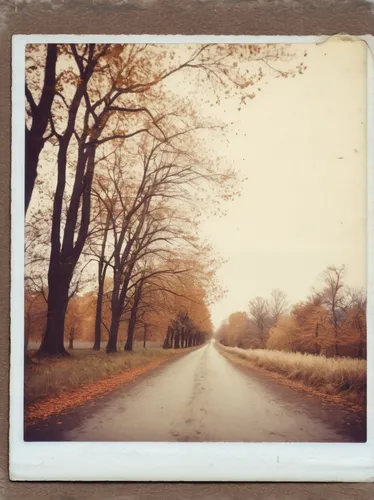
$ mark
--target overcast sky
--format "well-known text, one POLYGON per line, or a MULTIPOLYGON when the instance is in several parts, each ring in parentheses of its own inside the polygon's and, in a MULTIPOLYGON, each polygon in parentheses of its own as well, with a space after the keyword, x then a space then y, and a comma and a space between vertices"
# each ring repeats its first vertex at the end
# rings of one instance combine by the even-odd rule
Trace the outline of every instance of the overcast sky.
POLYGON ((280 288, 286 292, 292 302, 303 300, 309 293, 312 286, 318 284, 318 277, 326 266, 346 264, 346 282, 352 286, 365 286, 366 268, 366 48, 363 42, 329 42, 318 46, 300 47, 300 51, 308 50, 306 73, 293 79, 274 79, 262 87, 261 93, 238 112, 236 106, 215 108, 214 113, 224 121, 235 121, 236 125, 228 133, 229 144, 217 142, 213 147, 220 148, 229 161, 248 178, 244 186, 242 196, 234 201, 226 218, 207 220, 202 230, 212 243, 215 250, 229 260, 219 271, 219 279, 228 291, 225 298, 211 308, 215 327, 233 311, 248 310, 248 301, 255 296, 268 296, 273 288, 280 288))

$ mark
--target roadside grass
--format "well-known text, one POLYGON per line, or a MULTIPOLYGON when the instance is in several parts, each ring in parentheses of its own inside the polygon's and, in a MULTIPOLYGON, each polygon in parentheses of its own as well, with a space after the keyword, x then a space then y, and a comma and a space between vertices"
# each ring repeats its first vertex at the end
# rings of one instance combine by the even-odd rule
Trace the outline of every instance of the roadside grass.
POLYGON ((190 352, 193 348, 188 349, 170 350, 159 348, 145 349, 139 348, 131 352, 122 351, 117 353, 108 355, 103 351, 95 351, 88 349, 75 349, 70 351, 71 357, 67 358, 43 359, 31 358, 32 362, 25 365, 25 406, 39 399, 63 393, 105 379, 122 372, 129 372, 138 368, 158 361, 162 362, 177 356, 190 352))
POLYGON ((361 407, 366 404, 366 391, 367 385, 366 364, 365 360, 349 358, 327 358, 321 355, 305 354, 293 352, 259 349, 251 349, 245 350, 235 347, 227 347, 217 344, 219 349, 224 353, 231 354, 263 369, 280 374, 288 380, 297 381, 318 391, 332 396, 336 396, 361 407))

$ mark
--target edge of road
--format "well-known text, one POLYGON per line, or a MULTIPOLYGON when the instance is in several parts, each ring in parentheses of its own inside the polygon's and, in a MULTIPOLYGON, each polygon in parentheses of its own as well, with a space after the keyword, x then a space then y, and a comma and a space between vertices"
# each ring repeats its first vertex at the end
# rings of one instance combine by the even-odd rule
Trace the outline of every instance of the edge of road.
POLYGON ((128 369, 91 383, 80 386, 70 391, 64 391, 59 394, 47 396, 29 404, 24 409, 24 427, 26 428, 50 417, 55 416, 84 404, 94 399, 103 397, 113 392, 117 389, 125 386, 140 379, 145 376, 192 353, 207 345, 193 347, 187 350, 183 349, 178 350, 172 357, 158 359, 132 369, 128 369))
POLYGON ((255 373, 266 378, 296 391, 306 393, 315 397, 322 401, 334 404, 341 407, 346 410, 355 413, 361 413, 366 412, 366 407, 358 405, 336 395, 329 394, 307 385, 300 381, 292 380, 281 374, 258 366, 248 360, 233 352, 226 351, 216 340, 213 345, 216 350, 233 365, 248 376, 255 373))

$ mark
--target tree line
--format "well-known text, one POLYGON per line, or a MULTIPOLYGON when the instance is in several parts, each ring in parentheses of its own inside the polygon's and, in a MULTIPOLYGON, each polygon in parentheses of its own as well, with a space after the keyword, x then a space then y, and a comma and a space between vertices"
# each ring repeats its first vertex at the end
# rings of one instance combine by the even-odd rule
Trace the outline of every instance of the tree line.
POLYGON ((182 312, 177 315, 177 317, 172 320, 170 326, 168 326, 166 337, 163 345, 164 349, 168 349, 173 348, 177 349, 198 346, 202 344, 208 339, 208 332, 202 332, 200 329, 189 316, 188 313, 182 312))
MULTIPOLYGON (((32 324, 43 325, 39 355, 68 355, 65 347, 67 318, 85 299, 88 289, 93 290, 94 316, 94 349, 99 349, 104 335, 107 339, 106 352, 116 352, 120 330, 126 325, 127 335, 125 349, 131 351, 139 323, 148 328, 147 319, 164 303, 169 303, 177 296, 185 305, 171 314, 188 313, 187 303, 194 303, 196 289, 204 308, 221 293, 213 278, 218 261, 211 249, 196 236, 200 218, 221 207, 222 200, 232 200, 240 190, 235 172, 207 150, 202 139, 203 132, 220 133, 221 126, 202 119, 194 100, 196 85, 211 89, 217 106, 225 95, 239 99, 241 106, 255 96, 254 88, 266 76, 295 77, 306 69, 302 62, 281 72, 271 65, 277 61, 290 61, 286 48, 274 45, 191 45, 178 52, 163 45, 69 44, 30 45, 26 47, 25 200, 26 223, 25 334, 29 335, 32 324), (191 82, 191 95, 186 99, 174 92, 171 84, 180 72, 191 82), (45 325, 40 318, 32 320, 33 305, 42 304, 46 307, 45 325)), ((73 327, 68 333, 72 346, 77 328, 73 327)))
POLYGON ((278 289, 274 290, 268 299, 257 297, 249 302, 248 312, 235 312, 221 325, 217 332, 217 337, 222 344, 247 348, 263 348, 317 354, 322 354, 328 356, 345 356, 361 358, 366 358, 366 314, 367 300, 365 290, 361 288, 353 288, 345 285, 345 266, 329 266, 324 270, 319 278, 320 285, 312 290, 311 295, 304 301, 290 305, 285 293, 278 289))

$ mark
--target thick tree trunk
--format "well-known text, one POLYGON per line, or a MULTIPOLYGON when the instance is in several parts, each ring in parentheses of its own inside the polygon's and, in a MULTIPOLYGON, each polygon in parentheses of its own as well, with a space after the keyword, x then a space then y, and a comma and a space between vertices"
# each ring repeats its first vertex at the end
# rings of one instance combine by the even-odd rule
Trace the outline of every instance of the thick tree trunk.
POLYGON ((75 129, 75 122, 81 101, 97 62, 93 58, 94 44, 90 44, 87 64, 81 85, 77 86, 68 114, 67 126, 63 135, 59 140, 59 148, 57 158, 57 184, 54 197, 51 236, 51 249, 48 276, 48 313, 46 333, 40 349, 40 354, 58 354, 67 355, 63 341, 65 315, 69 297, 69 289, 74 270, 83 249, 87 237, 90 218, 90 205, 91 187, 95 165, 95 156, 96 150, 95 141, 101 132, 96 126, 86 149, 81 144, 78 149, 78 158, 74 186, 67 213, 64 232, 61 245, 61 220, 66 180, 67 157, 69 145, 75 129), (81 215, 79 225, 77 228, 78 213, 81 206, 81 215), (75 239, 77 230, 78 234, 75 239))
POLYGON ((112 320, 110 329, 108 342, 106 348, 106 352, 108 353, 112 353, 117 352, 118 330, 119 332, 119 321, 116 316, 117 315, 112 316, 112 320))
POLYGON ((62 259, 60 244, 60 233, 61 217, 66 176, 66 157, 69 140, 65 139, 60 141, 60 146, 58 154, 58 179, 54 198, 53 209, 51 235, 51 247, 48 274, 48 302, 46 331, 41 345, 37 354, 44 355, 68 355, 64 345, 64 334, 65 318, 69 297, 69 289, 71 280, 76 262, 71 259, 62 259))
POLYGON ((170 348, 174 348, 175 346, 175 332, 172 328, 171 330, 170 339, 170 345, 169 343, 170 348))
POLYGON ((25 136, 25 212, 26 214, 31 199, 35 183, 37 176, 37 170, 40 153, 43 148, 45 142, 42 136, 41 137, 35 132, 31 128, 30 132, 26 127, 25 136))
POLYGON ((70 281, 70 277, 66 272, 63 266, 59 269, 50 271, 48 280, 49 286, 47 320, 46 331, 37 355, 54 355, 69 356, 64 345, 64 334, 65 316, 69 298, 68 299, 70 281))

